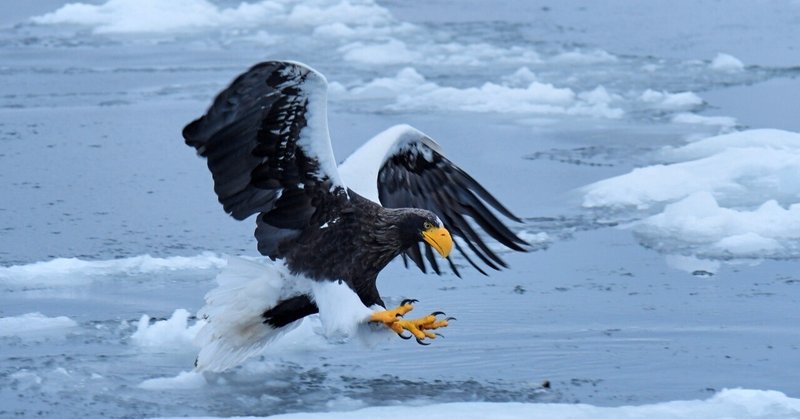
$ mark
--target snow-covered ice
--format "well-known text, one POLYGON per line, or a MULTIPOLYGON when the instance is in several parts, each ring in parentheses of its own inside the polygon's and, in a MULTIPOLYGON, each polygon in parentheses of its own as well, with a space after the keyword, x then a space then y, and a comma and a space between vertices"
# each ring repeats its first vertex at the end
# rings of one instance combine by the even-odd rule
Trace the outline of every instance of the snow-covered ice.
POLYGON ((633 224, 632 228, 648 245, 669 253, 681 253, 690 251, 697 256, 719 258, 795 258, 800 256, 800 199, 800 133, 761 128, 706 138, 680 147, 667 147, 658 153, 669 163, 634 169, 630 173, 603 180, 585 187, 583 206, 590 208, 628 208, 653 214, 633 224))

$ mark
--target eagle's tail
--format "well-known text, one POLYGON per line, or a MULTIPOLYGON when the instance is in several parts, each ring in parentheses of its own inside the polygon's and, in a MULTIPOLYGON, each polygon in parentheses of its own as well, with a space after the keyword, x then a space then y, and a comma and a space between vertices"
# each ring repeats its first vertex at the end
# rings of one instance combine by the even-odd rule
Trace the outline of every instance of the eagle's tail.
POLYGON ((195 365, 198 371, 223 371, 240 364, 250 357, 260 352, 266 344, 297 326, 300 322, 296 321, 278 326, 265 322, 264 313, 274 307, 289 293, 287 286, 291 285, 290 274, 281 264, 263 264, 236 257, 230 257, 227 265, 217 277, 218 286, 205 295, 206 304, 197 314, 206 319, 207 323, 199 332, 195 338, 195 343, 201 347, 195 365))

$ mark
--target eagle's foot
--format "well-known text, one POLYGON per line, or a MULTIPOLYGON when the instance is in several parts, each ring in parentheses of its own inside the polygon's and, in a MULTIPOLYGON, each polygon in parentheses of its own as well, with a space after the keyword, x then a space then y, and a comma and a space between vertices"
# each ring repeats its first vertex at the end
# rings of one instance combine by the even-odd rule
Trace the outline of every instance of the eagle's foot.
POLYGON ((388 326, 404 316, 407 313, 413 310, 413 303, 418 301, 411 299, 406 299, 401 302, 399 306, 390 310, 380 311, 372 314, 369 320, 371 322, 382 322, 388 326))
POLYGON ((405 320, 399 319, 392 323, 386 325, 404 339, 409 339, 413 336, 420 345, 429 345, 424 339, 434 339, 438 336, 443 336, 437 333, 431 332, 431 330, 447 327, 450 320, 456 320, 452 317, 447 317, 441 320, 437 316, 445 314, 442 312, 435 312, 428 315, 417 319, 409 320, 405 320), (410 332, 411 336, 403 334, 406 331, 410 332))

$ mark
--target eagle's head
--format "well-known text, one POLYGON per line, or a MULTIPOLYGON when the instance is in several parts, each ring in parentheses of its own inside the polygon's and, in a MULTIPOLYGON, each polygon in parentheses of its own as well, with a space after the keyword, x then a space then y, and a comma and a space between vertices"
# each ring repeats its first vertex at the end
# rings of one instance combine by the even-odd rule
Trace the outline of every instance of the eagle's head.
POLYGON ((439 218, 433 212, 421 209, 412 209, 410 208, 403 211, 403 215, 398 224, 402 243, 404 247, 408 247, 422 241, 426 242, 442 256, 446 258, 451 252, 453 245, 452 237, 439 218))

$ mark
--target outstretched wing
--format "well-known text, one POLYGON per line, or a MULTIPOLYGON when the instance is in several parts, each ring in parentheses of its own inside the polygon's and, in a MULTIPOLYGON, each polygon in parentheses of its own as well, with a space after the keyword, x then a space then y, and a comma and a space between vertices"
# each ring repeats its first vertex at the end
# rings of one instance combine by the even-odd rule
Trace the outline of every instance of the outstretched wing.
MULTIPOLYGON (((456 248, 474 268, 485 274, 479 263, 473 260, 469 254, 475 255, 484 265, 496 270, 508 266, 485 242, 480 229, 507 248, 518 251, 525 251, 526 242, 515 235, 489 208, 493 208, 502 215, 517 222, 522 222, 505 207, 472 177, 444 156, 439 145, 423 133, 407 125, 398 125, 379 134, 359 149, 340 166, 340 171, 351 189, 368 198, 379 202, 385 207, 413 207, 427 209, 437 214, 450 232, 462 239, 455 241, 456 248)), ((424 250, 417 246, 410 248, 403 257, 411 258, 422 271, 426 271, 425 258, 435 272, 441 273, 431 247, 424 243, 424 250)), ((454 272, 458 275, 455 265, 448 259, 454 272)))
POLYGON ((327 122, 327 82, 321 74, 300 63, 279 61, 259 63, 237 78, 217 96, 206 114, 184 127, 183 134, 187 144, 197 149, 199 155, 206 158, 214 180, 214 189, 226 212, 240 221, 258 212, 256 235, 261 253, 272 258, 280 257, 277 243, 295 236, 308 225, 318 206, 335 199, 346 199, 346 189, 339 177, 330 143, 327 122))

